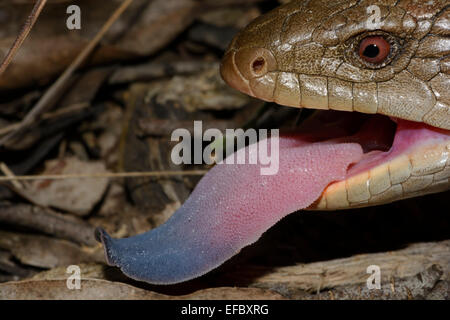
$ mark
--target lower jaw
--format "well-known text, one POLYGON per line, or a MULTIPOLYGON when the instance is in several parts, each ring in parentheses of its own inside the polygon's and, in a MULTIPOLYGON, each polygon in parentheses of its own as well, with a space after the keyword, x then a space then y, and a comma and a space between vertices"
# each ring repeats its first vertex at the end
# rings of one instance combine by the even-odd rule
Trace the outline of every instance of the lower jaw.
POLYGON ((386 203, 415 196, 443 191, 450 189, 450 131, 436 128, 420 123, 378 115, 366 115, 341 112, 320 111, 318 118, 306 123, 306 127, 317 129, 320 122, 331 129, 331 136, 335 131, 339 135, 344 134, 338 140, 360 143, 365 152, 363 158, 357 163, 350 166, 344 180, 332 183, 323 191, 322 196, 307 210, 333 210, 354 208, 386 203), (344 128, 356 124, 357 130, 346 137, 344 133, 352 130, 344 128), (331 126, 327 118, 323 123, 320 117, 338 119, 331 126))

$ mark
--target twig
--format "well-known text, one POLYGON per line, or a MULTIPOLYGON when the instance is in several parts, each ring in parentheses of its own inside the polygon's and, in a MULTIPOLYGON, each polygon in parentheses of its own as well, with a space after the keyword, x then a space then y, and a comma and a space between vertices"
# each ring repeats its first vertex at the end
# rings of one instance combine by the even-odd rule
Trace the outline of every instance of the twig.
POLYGON ((67 83, 73 74, 93 51, 105 34, 110 28, 112 25, 121 15, 134 0, 125 0, 114 12, 96 35, 80 53, 64 72, 49 89, 48 89, 37 103, 21 122, 19 127, 5 136, 0 141, 0 147, 15 136, 15 134, 28 125, 34 122, 37 117, 51 107, 51 103, 60 91, 67 83))
MULTIPOLYGON (((43 120, 47 120, 51 119, 56 118, 63 115, 84 109, 90 106, 90 104, 86 102, 84 103, 79 103, 71 105, 62 109, 57 110, 53 112, 44 113, 42 117, 43 120)), ((0 135, 6 134, 10 132, 19 129, 22 124, 22 122, 17 122, 2 128, 0 128, 0 135)))
POLYGON ((10 180, 13 186, 17 189, 23 189, 24 186, 16 179, 14 174, 8 167, 5 163, 1 162, 0 165, 0 170, 4 173, 6 177, 11 178, 11 180, 10 180))
POLYGON ((23 27, 3 61, 0 66, 0 76, 2 75, 8 66, 11 62, 28 35, 40 14, 45 5, 48 0, 37 0, 34 6, 23 27))
POLYGON ((48 235, 56 236, 58 238, 69 240, 81 244, 92 246, 96 244, 94 237, 94 227, 81 219, 59 213, 47 208, 22 204, 17 205, 8 205, 4 206, 0 205, 0 222, 22 227, 29 228, 42 232, 48 235))
POLYGON ((90 106, 90 103, 86 102, 80 102, 82 103, 78 103, 70 105, 64 108, 59 109, 53 112, 49 112, 42 115, 42 120, 47 120, 57 118, 64 115, 85 109, 90 106))
POLYGON ((0 177, 0 182, 5 181, 21 181, 44 180, 53 180, 76 179, 83 179, 106 178, 122 178, 145 177, 159 177, 182 176, 198 176, 205 175, 209 170, 189 170, 183 171, 179 171, 164 171, 142 172, 130 172, 108 173, 96 173, 82 174, 84 173, 76 174, 67 174, 45 175, 34 175, 12 176, 4 176, 0 177))
POLYGON ((0 128, 0 136, 8 133, 12 131, 17 130, 21 127, 22 123, 23 122, 18 122, 6 126, 2 128, 0 128))

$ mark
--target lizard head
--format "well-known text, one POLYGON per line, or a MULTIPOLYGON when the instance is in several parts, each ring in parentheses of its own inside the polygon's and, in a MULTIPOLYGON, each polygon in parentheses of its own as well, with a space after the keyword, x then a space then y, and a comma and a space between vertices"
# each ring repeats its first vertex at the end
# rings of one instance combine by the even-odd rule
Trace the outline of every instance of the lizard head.
POLYGON ((450 11, 447 1, 433 1, 429 3, 413 1, 292 1, 255 20, 235 37, 224 57, 221 68, 222 76, 229 85, 256 98, 292 107, 342 111, 338 112, 326 111, 308 127, 322 128, 320 138, 329 130, 328 138, 336 137, 329 125, 348 127, 347 134, 354 135, 361 129, 359 141, 365 151, 363 165, 356 164, 348 177, 356 180, 337 183, 326 190, 318 208, 336 209, 391 201, 448 188, 448 173, 433 177, 434 173, 448 169, 448 137, 450 126, 450 21, 450 11), (389 177, 389 170, 395 175, 402 167, 408 176, 415 175, 414 183, 389 177), (358 116, 344 112, 356 112, 374 116, 358 116), (430 145, 429 141, 442 137, 441 142, 430 145), (374 151, 385 151, 383 156, 374 151), (425 157, 429 160, 418 160, 425 157), (420 166, 414 167, 420 161, 420 166))
POLYGON ((257 98, 287 106, 344 111, 355 111, 370 114, 376 113, 412 121, 425 123, 435 127, 450 130, 449 98, 448 93, 449 84, 450 44, 448 24, 449 14, 447 1, 433 1, 433 5, 428 6, 425 14, 418 3, 404 1, 397 5, 377 4, 373 1, 293 1, 252 22, 234 39, 223 61, 221 71, 224 79, 233 87, 257 98))

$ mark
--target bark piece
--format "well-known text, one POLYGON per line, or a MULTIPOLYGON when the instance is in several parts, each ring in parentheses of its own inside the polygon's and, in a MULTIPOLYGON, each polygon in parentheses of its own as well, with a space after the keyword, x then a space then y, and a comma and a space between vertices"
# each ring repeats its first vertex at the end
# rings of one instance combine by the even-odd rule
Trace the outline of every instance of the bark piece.
POLYGON ((434 265, 424 271, 413 276, 400 279, 394 279, 382 285, 380 289, 369 289, 364 285, 355 285, 343 287, 338 287, 331 290, 325 291, 318 294, 303 294, 295 295, 291 298, 301 299, 326 300, 418 300, 428 299, 433 300, 445 300, 450 299, 450 292, 449 281, 439 281, 443 273, 438 265, 434 265))
POLYGON ((340 286, 345 286, 365 284, 370 275, 367 272, 367 268, 372 265, 379 266, 381 273, 381 284, 390 283, 392 278, 400 279, 411 277, 426 270, 433 265, 439 265, 442 269, 442 280, 450 280, 450 240, 434 243, 418 243, 401 250, 389 252, 357 255, 347 258, 282 267, 271 268, 261 267, 247 267, 245 273, 241 272, 235 274, 230 273, 229 277, 231 281, 241 278, 252 278, 251 286, 277 291, 288 296, 298 290, 319 291, 340 286))

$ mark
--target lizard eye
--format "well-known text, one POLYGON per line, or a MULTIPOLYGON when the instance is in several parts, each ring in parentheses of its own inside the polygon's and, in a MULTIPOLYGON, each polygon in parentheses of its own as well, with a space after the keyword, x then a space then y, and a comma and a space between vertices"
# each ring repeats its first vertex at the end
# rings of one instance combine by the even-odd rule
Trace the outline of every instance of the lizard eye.
POLYGON ((391 46, 389 42, 382 36, 370 36, 365 38, 360 42, 359 47, 359 54, 360 58, 366 62, 374 64, 379 64, 384 62, 391 52, 391 46))

